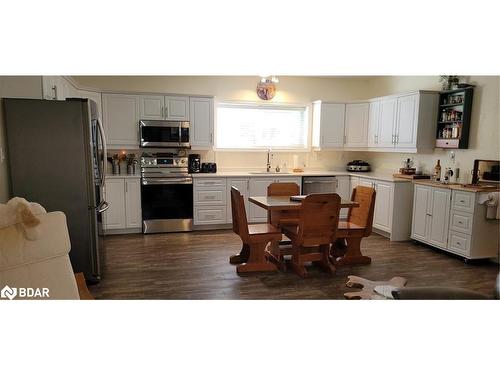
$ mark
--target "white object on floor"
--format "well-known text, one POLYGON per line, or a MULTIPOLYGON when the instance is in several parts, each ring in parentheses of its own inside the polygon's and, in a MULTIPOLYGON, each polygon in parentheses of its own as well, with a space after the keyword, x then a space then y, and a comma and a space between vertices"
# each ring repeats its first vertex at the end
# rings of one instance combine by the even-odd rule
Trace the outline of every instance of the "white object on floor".
POLYGON ((393 294, 392 296, 392 291, 398 289, 398 288, 392 285, 379 285, 374 287, 374 291, 384 297, 388 299, 394 299, 393 294))
POLYGON ((41 236, 35 240, 28 240, 19 225, 15 224, 0 229, 0 288, 8 288, 10 298, 30 299, 37 296, 22 295, 21 290, 48 289, 48 296, 43 297, 50 299, 79 299, 79 294, 73 271, 68 254, 71 247, 65 216, 62 212, 52 212, 38 215, 39 224, 41 236))
POLYGON ((11 199, 5 204, 0 204, 0 228, 6 228, 12 225, 19 225, 23 232, 25 237, 29 240, 36 240, 41 236, 39 224, 40 222, 37 216, 47 213, 46 211, 39 203, 28 202, 25 198, 16 197, 11 199))
POLYGON ((486 214, 486 219, 500 219, 500 203, 499 205, 500 197, 500 192, 491 192, 489 193, 482 193, 479 197, 478 203, 483 204, 487 207, 486 214))

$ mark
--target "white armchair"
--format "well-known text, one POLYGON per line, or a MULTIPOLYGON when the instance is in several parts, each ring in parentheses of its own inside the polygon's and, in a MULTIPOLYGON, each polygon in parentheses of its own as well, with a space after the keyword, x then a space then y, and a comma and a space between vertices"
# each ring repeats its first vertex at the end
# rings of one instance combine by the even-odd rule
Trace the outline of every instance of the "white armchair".
POLYGON ((20 224, 15 224, 0 228, 0 291, 8 286, 7 293, 2 293, 3 298, 30 299, 69 299, 92 298, 86 287, 82 274, 78 274, 75 278, 68 254, 71 247, 65 216, 63 212, 51 212, 35 215, 40 221, 38 231, 40 235, 34 240, 27 239, 20 224), (37 289, 41 292, 48 291, 48 295, 32 295, 37 289))

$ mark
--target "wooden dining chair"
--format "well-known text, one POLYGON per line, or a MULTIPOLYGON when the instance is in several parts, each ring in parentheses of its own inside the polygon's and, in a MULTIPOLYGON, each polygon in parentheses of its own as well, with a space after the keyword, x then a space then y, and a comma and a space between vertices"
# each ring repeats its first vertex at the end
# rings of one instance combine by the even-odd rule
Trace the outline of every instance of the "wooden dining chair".
MULTIPOLYGON (((280 228, 284 225, 298 225, 299 217, 299 211, 268 211, 268 222, 280 228)), ((279 243, 273 243, 269 250, 272 254, 273 260, 283 271, 286 269, 284 259, 284 255, 291 255, 291 248, 290 246, 291 242, 287 237, 283 236, 279 243)), ((272 183, 267 188, 267 196, 271 197, 280 196, 292 196, 300 194, 300 186, 295 183, 272 183)))
POLYGON ((241 238, 243 245, 241 252, 237 255, 230 258, 230 264, 241 263, 237 267, 237 272, 240 273, 262 271, 277 271, 277 266, 267 260, 266 251, 267 244, 272 241, 279 241, 282 235, 280 230, 269 223, 261 224, 248 224, 244 202, 244 198, 237 188, 231 186, 231 197, 233 230, 241 238))
POLYGON ((338 239, 333 250, 333 256, 338 258, 338 263, 349 264, 352 262, 361 263, 371 263, 371 258, 362 255, 360 247, 362 238, 370 236, 372 229, 376 193, 375 189, 363 186, 358 186, 353 189, 351 200, 357 202, 359 206, 350 208, 348 212, 348 216, 346 221, 340 221, 337 234, 338 239), (345 251, 346 256, 342 257, 345 251))
POLYGON ((308 275, 304 265, 306 261, 316 263, 328 272, 332 273, 336 270, 330 260, 330 244, 335 241, 339 219, 341 199, 338 194, 310 194, 303 200, 300 212, 299 224, 296 226, 283 226, 284 233, 292 240, 292 254, 291 267, 299 276, 304 277, 308 275))
MULTIPOLYGON (((300 194, 300 187, 295 183, 273 183, 268 186, 267 191, 267 196, 292 196, 300 194)), ((271 213, 272 212, 268 211, 268 222, 276 224, 278 226, 289 224, 298 224, 299 217, 298 212, 290 211, 284 211, 274 212, 275 218, 270 217, 271 213)))

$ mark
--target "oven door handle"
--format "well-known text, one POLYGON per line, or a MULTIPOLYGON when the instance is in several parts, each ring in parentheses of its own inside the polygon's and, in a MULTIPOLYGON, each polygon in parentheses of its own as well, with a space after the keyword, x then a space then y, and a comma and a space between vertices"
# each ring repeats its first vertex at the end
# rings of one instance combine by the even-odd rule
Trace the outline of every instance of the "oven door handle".
POLYGON ((170 185, 187 184, 191 184, 193 183, 192 178, 155 178, 147 179, 143 178, 142 181, 142 185, 170 185))

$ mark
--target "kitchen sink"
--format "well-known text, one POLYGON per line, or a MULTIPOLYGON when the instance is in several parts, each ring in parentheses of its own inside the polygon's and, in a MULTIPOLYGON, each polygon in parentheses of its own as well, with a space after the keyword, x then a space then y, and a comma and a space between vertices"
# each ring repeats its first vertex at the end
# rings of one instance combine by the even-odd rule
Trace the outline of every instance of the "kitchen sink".
POLYGON ((268 171, 270 172, 264 171, 258 171, 256 172, 249 172, 249 174, 256 174, 260 175, 273 174, 283 174, 287 175, 288 174, 293 174, 290 172, 284 172, 268 171))

